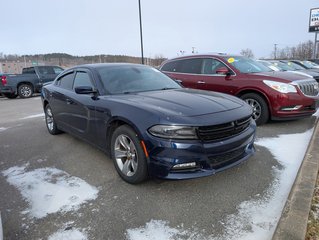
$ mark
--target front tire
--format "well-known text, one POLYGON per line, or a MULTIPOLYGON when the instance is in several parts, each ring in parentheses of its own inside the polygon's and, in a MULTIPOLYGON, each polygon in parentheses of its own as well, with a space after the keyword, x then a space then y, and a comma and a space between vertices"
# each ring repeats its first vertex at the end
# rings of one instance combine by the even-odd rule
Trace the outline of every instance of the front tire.
POLYGON ((34 90, 33 92, 33 87, 31 85, 27 84, 21 84, 20 86, 19 84, 18 91, 18 95, 22 98, 30 98, 33 94, 34 90))
POLYGON ((146 180, 148 175, 147 166, 147 160, 137 135, 132 128, 126 125, 122 125, 115 130, 112 136, 111 141, 111 155, 116 169, 121 178, 125 181, 132 184, 136 184, 146 180))
POLYGON ((46 125, 48 130, 51 135, 56 135, 62 132, 58 129, 58 128, 55 121, 51 108, 49 104, 47 104, 45 108, 45 117, 46 125))
POLYGON ((242 95, 240 98, 243 100, 252 107, 253 112, 252 117, 256 122, 257 125, 261 125, 266 123, 269 119, 269 113, 268 106, 266 102, 263 97, 258 94, 254 93, 249 93, 242 95))

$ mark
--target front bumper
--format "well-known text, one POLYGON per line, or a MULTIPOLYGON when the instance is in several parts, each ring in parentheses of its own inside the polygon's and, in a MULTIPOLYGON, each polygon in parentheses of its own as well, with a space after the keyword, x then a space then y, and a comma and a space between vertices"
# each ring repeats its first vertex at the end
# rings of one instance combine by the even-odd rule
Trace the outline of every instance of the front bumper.
POLYGON ((254 142, 256 126, 253 120, 248 129, 236 136, 220 141, 205 142, 197 141, 187 141, 165 140, 151 136, 149 136, 150 140, 149 144, 153 146, 151 151, 149 151, 149 171, 152 176, 168 179, 188 179, 212 175, 216 173, 237 165, 248 159, 255 151, 253 143, 254 142), (178 164, 193 163, 196 162, 196 166, 192 168, 178 169, 179 170, 172 168, 178 164))
POLYGON ((313 115, 319 107, 319 96, 313 97, 307 97, 303 95, 297 94, 281 94, 272 99, 272 120, 280 120, 295 119, 307 117, 313 115))

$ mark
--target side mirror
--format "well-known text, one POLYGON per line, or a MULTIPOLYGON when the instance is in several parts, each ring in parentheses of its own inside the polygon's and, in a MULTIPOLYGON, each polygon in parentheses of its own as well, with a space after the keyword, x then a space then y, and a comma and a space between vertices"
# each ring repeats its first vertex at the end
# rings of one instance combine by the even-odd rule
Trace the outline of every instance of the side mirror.
POLYGON ((226 67, 221 67, 216 70, 216 74, 224 75, 228 76, 231 75, 231 74, 228 68, 226 67))
POLYGON ((98 91, 90 86, 78 86, 80 87, 75 87, 75 92, 78 94, 92 94, 92 93, 94 94, 98 93, 96 92, 98 91))

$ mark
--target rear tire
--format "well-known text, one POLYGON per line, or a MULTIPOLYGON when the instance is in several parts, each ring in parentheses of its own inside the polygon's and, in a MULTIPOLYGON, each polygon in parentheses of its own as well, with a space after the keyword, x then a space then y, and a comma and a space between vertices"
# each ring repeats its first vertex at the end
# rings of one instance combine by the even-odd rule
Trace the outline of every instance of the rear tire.
POLYGON ((49 104, 47 104, 45 108, 45 117, 46 125, 48 130, 51 135, 56 135, 62 132, 63 131, 59 130, 55 121, 54 118, 51 108, 49 104))
POLYGON ((4 93, 3 96, 10 99, 14 99, 17 98, 18 95, 13 93, 4 93))
POLYGON ((122 125, 115 130, 112 136, 111 141, 111 155, 116 169, 121 178, 125 181, 132 184, 136 184, 146 180, 148 176, 147 163, 146 157, 141 145, 140 141, 137 136, 137 135, 133 129, 127 125, 122 125))
POLYGON ((34 91, 32 86, 29 84, 21 84, 20 86, 19 84, 18 91, 18 95, 22 98, 30 98, 33 94, 34 91))
POLYGON ((255 120, 257 125, 261 125, 266 123, 269 119, 269 113, 268 106, 264 98, 259 95, 255 93, 249 93, 242 95, 240 98, 243 100, 252 107, 253 112, 252 116, 254 120, 255 120))

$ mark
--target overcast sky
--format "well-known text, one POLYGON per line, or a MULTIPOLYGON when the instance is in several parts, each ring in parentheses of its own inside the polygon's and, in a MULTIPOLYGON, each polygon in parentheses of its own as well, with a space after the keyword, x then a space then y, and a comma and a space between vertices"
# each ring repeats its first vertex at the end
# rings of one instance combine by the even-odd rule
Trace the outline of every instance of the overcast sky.
MULTIPOLYGON (((278 48, 290 47, 307 40, 314 40, 314 33, 308 33, 310 8, 319 7, 319 0, 230 0, 226 1, 208 0, 141 0, 143 28, 144 50, 144 56, 151 57, 160 54, 166 57, 175 57, 181 50, 190 54, 194 46, 199 53, 206 52, 216 52, 239 53, 242 49, 251 48, 256 57, 268 57, 274 49, 274 43, 278 44, 278 48)), ((1 0, 0 4, 1 14, 0 43, 0 52, 7 54, 36 54, 60 52, 76 55, 118 54, 125 55, 140 56, 140 40, 138 6, 138 0, 5 0, 1 0)))

